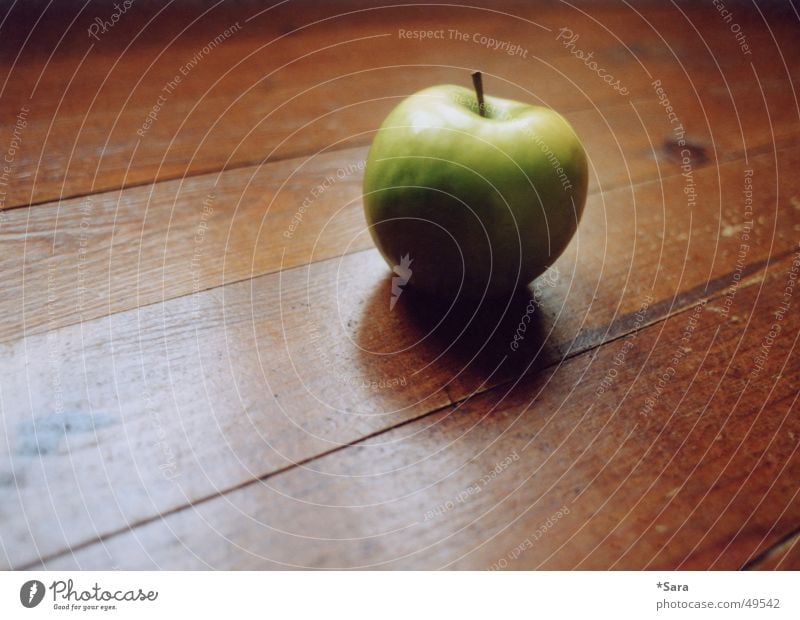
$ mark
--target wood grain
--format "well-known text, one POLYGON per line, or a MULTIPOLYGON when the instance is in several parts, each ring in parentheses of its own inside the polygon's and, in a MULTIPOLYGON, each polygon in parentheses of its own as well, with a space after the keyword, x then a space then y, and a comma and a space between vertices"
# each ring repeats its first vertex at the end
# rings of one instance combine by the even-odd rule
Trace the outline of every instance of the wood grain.
MULTIPOLYGON (((627 100, 655 100, 652 82, 658 78, 672 97, 685 97, 693 107, 706 108, 712 122, 735 123, 740 132, 763 134, 768 128, 765 114, 752 115, 750 108, 762 106, 761 86, 783 94, 767 104, 775 120, 784 115, 797 125, 798 109, 788 58, 796 55, 798 42, 791 23, 771 15, 768 29, 759 13, 742 9, 740 14, 755 54, 744 55, 712 7, 694 8, 688 16, 673 7, 644 6, 634 9, 599 5, 567 11, 559 4, 499 11, 488 1, 485 7, 419 6, 375 7, 361 3, 297 7, 297 2, 279 6, 247 22, 258 10, 250 5, 213 8, 190 5, 137 7, 97 41, 87 35, 89 25, 108 10, 100 5, 80 13, 70 5, 44 11, 44 20, 24 47, 15 35, 1 46, 10 67, 0 101, 3 134, 9 136, 23 107, 29 109, 20 147, 14 155, 12 176, 3 207, 33 204, 317 152, 321 149, 368 144, 372 133, 398 99, 433 83, 468 82, 469 71, 480 65, 491 93, 545 104, 565 112, 603 108, 627 100), (591 52, 629 91, 623 98, 569 51, 591 52), (494 51, 471 39, 477 33, 528 51, 525 58, 494 51), (417 31, 446 25, 448 40, 401 40, 399 30, 417 31), (566 25, 580 36, 573 48, 567 49, 554 36, 566 25), (237 23, 242 27, 204 54, 204 46, 237 23), (467 35, 468 41, 450 38, 449 30, 467 35), (183 80, 173 88, 163 89, 177 74, 183 80), (729 112, 714 114, 718 105, 728 106, 729 112), (185 75, 180 70, 200 54, 185 75), (145 127, 151 111, 156 119, 145 127)), ((31 25, 40 14, 27 9, 31 25)), ((707 131, 705 124, 689 131, 707 131)))
POLYGON ((10 294, 2 300, 9 305, 9 312, 0 319, 0 340, 9 340, 192 293, 350 251, 364 250, 369 242, 364 236, 353 245, 353 231, 363 227, 360 198, 365 149, 354 149, 245 169, 86 197, 8 212, 0 227, 0 238, 8 250, 0 259, 0 273, 10 294), (296 235, 288 228, 304 202, 308 202, 296 235))
MULTIPOLYGON (((8 250, 0 258, 0 275, 10 293, 0 301, 0 340, 9 340, 105 315, 371 247, 361 212, 361 186, 366 148, 355 148, 101 194, 10 211, 0 221, 0 239, 8 250)), ((791 92, 781 88, 770 90, 771 101, 782 100, 780 116, 768 115, 757 97, 747 99, 751 107, 733 110, 720 99, 714 106, 698 107, 679 94, 673 100, 690 146, 691 173, 704 176, 702 201, 722 205, 743 185, 740 169, 752 156, 760 167, 777 158, 779 171, 758 171, 759 199, 766 205, 774 204, 774 183, 794 182, 789 170, 796 164, 796 152, 790 149, 777 156, 757 153, 777 148, 781 141, 796 141, 800 127, 792 118, 791 92), (733 187, 724 196, 710 180, 715 176, 733 187), (740 134, 735 110, 750 119, 740 134), (715 121, 704 130, 705 118, 709 113, 715 121), (770 131, 754 119, 770 120, 770 131), (718 175, 713 166, 724 163, 718 175)), ((644 192, 647 201, 662 202, 660 195, 687 183, 672 177, 682 175, 682 148, 674 144, 671 124, 657 100, 634 104, 630 103, 566 114, 583 139, 591 160, 590 192, 604 195, 590 199, 589 209, 605 209, 606 202, 630 201, 628 186, 650 181, 634 193, 644 192)), ((788 197, 800 194, 795 186, 783 185, 788 197)), ((763 225, 772 216, 759 213, 763 225)), ((776 234, 787 234, 782 225, 776 234)))
POLYGON ((796 351, 800 321, 791 310, 777 319, 790 273, 800 272, 800 253, 776 264, 738 292, 731 315, 724 315, 724 297, 694 306, 636 333, 571 359, 546 373, 491 391, 304 465, 259 481, 46 563, 47 569, 106 568, 118 565, 140 568, 385 568, 706 569, 736 569, 794 527, 800 517, 795 481, 800 473, 800 424, 796 415, 800 358, 796 351), (781 329, 761 363, 761 347, 777 321, 781 329))
POLYGON ((747 568, 754 570, 800 570, 800 532, 794 530, 768 550, 748 564, 747 568))
POLYGON ((104 4, 34 2, 11 7, 0 40, 0 152, 13 160, 0 174, 0 349, 0 404, 5 442, 0 442, 0 567, 158 567, 775 568, 795 566, 798 504, 796 312, 788 288, 800 236, 800 166, 796 14, 788 7, 735 7, 751 52, 744 53, 714 7, 540 3, 500 10, 487 0, 470 6, 286 3, 267 10, 255 3, 142 3, 96 41, 86 27, 110 11, 104 4), (361 167, 372 133, 397 100, 432 83, 457 82, 481 68, 491 94, 543 103, 565 113, 585 144, 591 160, 591 194, 579 234, 549 275, 500 305, 442 307, 408 289, 390 311, 390 271, 372 248, 360 210, 361 167), (575 55, 575 49, 591 52, 630 92, 623 97, 575 55), (466 34, 468 40, 405 40, 399 32, 444 27, 466 34), (527 55, 510 56, 471 39, 476 33, 521 46, 527 55), (150 120, 147 116, 177 74, 183 77, 150 120), (677 116, 671 122, 653 80, 659 80, 677 116), (578 35, 570 49, 555 37, 562 26, 578 35), (658 381, 678 353, 681 362, 663 386, 658 381), (685 128, 690 170, 675 137, 685 128), (780 338, 768 335, 783 300, 780 338), (676 350, 691 325, 690 344, 676 350))
MULTIPOLYGON (((742 222, 748 219, 742 204, 743 163, 724 164, 723 221, 710 209, 692 211, 692 217, 684 216, 683 176, 623 191, 591 205, 577 237, 557 264, 558 274, 534 287, 536 320, 526 326, 518 352, 509 347, 531 305, 530 293, 474 313, 471 308, 444 309, 407 292, 393 311, 389 311, 390 283, 385 264, 374 250, 345 255, 5 343, 0 386, 10 441, 3 462, 10 463, 2 510, 14 566, 152 517, 360 439, 631 332, 753 275, 769 256, 793 251, 792 230, 797 230, 800 210, 785 207, 797 177, 782 173, 780 194, 773 193, 772 157, 754 158, 753 188, 764 202, 748 241, 750 249, 737 268, 742 222), (77 415, 77 433, 64 435, 63 414, 77 415), (39 427, 46 430, 44 445, 36 438, 39 427), (40 515, 37 522, 27 522, 26 514, 40 515), (63 532, 54 523, 68 524, 63 532)), ((695 173, 698 194, 718 192, 716 170, 695 173)), ((800 150, 784 153, 789 170, 800 150)))

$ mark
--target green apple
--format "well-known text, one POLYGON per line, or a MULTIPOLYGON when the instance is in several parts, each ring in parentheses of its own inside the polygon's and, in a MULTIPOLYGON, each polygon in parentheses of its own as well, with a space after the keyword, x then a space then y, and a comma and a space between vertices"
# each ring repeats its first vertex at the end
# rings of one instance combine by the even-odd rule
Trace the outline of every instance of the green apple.
POLYGON ((476 92, 456 85, 440 85, 422 90, 402 101, 385 120, 375 136, 367 159, 364 183, 364 207, 369 230, 378 249, 392 269, 405 260, 408 284, 434 296, 496 297, 510 294, 545 271, 561 254, 576 231, 586 200, 588 173, 586 154, 574 130, 563 117, 551 109, 493 97, 484 100, 477 73, 476 92))

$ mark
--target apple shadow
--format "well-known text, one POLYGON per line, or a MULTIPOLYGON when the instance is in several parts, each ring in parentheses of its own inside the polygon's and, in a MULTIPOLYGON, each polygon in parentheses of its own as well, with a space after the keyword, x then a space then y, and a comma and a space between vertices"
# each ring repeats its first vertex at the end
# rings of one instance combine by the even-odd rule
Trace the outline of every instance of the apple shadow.
POLYGON ((374 372, 379 361, 375 354, 394 357, 393 364, 422 375, 445 389, 456 384, 455 392, 470 392, 536 372, 553 361, 553 352, 546 344, 546 323, 537 298, 529 288, 520 288, 510 297, 478 300, 460 299, 454 302, 431 297, 408 285, 397 298, 392 308, 391 273, 380 281, 364 304, 356 337, 359 348, 361 366, 374 372))

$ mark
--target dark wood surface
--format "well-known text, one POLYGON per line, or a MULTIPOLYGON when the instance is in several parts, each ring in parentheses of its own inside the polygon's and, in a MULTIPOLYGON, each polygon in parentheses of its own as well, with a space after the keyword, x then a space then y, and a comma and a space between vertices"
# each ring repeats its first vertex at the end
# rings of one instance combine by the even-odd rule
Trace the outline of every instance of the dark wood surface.
POLYGON ((68 3, 8 7, 1 30, 3 154, 15 144, 1 216, 0 397, 4 440, 0 446, 0 566, 16 568, 225 568, 800 569, 800 445, 797 275, 800 268, 800 112, 795 84, 800 20, 792 5, 732 6, 751 53, 746 54, 713 5, 511 3, 470 6, 282 3, 268 10, 254 3, 173 5, 139 2, 97 41, 86 30, 109 7, 68 3), (590 155, 590 193, 581 226, 551 275, 504 305, 447 313, 408 291, 390 312, 390 271, 371 244, 362 214, 361 183, 367 148, 380 121, 401 98, 434 83, 464 83, 478 67, 490 93, 552 106, 570 119, 590 155), (525 59, 468 40, 401 40, 398 30, 441 29, 490 36, 528 50, 525 59), (621 96, 555 38, 561 27, 580 35, 574 47, 588 52, 629 90, 621 96), (654 81, 659 79, 689 142, 691 177, 686 170, 654 81), (535 290, 538 307, 519 352, 507 348, 535 290), (313 201, 291 238, 284 235, 300 205, 329 177, 336 180, 313 201), (149 128, 137 136, 168 81, 181 74, 149 128), (231 35, 202 50, 228 28, 231 35))

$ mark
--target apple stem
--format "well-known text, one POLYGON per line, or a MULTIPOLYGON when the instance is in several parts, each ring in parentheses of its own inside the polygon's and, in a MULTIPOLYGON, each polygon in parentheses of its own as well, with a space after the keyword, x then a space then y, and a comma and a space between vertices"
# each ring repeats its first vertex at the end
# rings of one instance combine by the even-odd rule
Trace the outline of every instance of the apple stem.
POLYGON ((481 72, 477 71, 472 74, 473 83, 476 93, 478 104, 478 111, 481 117, 486 117, 485 110, 484 97, 482 81, 482 76, 481 72))

